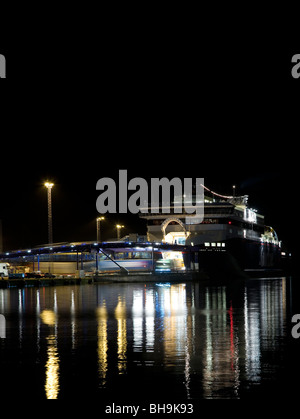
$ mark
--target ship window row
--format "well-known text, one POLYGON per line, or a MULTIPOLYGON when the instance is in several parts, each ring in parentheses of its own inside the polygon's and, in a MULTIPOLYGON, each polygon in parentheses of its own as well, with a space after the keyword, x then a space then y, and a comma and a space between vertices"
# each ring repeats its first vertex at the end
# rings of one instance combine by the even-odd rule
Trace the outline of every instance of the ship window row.
MULTIPOLYGON (((249 229, 257 232, 262 233, 264 232, 264 226, 231 218, 204 218, 204 219, 201 224, 218 224, 234 226, 245 229, 249 229)), ((159 219, 148 220, 148 225, 160 225, 162 224, 163 220, 159 219)), ((168 224, 170 225, 178 225, 177 221, 173 221, 168 224)), ((185 219, 181 219, 182 222, 185 223, 185 219)))
MULTIPOLYGON (((158 215, 156 214, 163 215, 186 215, 190 214, 190 210, 195 210, 195 205, 191 206, 187 205, 182 206, 179 211, 177 207, 171 206, 160 204, 154 209, 158 212, 151 213, 150 208, 148 208, 149 211, 142 214, 143 215, 158 215), (187 213, 186 209, 188 209, 189 210, 187 213)), ((242 216, 240 211, 234 211, 234 208, 232 206, 228 207, 223 206, 225 205, 219 207, 214 205, 213 207, 207 207, 205 206, 204 210, 205 214, 214 214, 227 215, 234 214, 238 216, 242 216)))
POLYGON ((220 243, 222 242, 205 242, 204 245, 206 247, 225 247, 225 243, 224 242, 220 243))

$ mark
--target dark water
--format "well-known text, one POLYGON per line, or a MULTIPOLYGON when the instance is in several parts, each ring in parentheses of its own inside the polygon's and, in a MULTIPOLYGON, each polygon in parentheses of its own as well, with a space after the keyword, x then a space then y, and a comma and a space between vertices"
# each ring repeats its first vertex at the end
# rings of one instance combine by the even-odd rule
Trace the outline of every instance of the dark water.
POLYGON ((298 301, 299 291, 298 282, 289 278, 273 279, 255 279, 226 285, 193 283, 169 284, 122 284, 67 286, 0 290, 0 312, 6 318, 6 338, 0 339, 0 356, 1 398, 14 394, 29 399, 96 399, 103 402, 125 400, 147 400, 167 402, 171 400, 197 400, 213 398, 225 398, 288 397, 298 393, 292 380, 298 379, 300 358, 299 339, 294 339, 291 334, 292 325, 291 320, 292 315, 300 312, 298 301))

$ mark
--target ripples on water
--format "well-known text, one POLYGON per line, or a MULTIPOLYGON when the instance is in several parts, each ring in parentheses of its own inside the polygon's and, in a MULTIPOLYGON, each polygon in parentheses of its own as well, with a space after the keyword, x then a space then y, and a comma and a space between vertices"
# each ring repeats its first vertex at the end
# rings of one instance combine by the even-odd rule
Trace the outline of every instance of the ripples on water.
POLYGON ((6 338, 0 341, 1 394, 5 395, 20 389, 23 396, 50 399, 76 397, 104 398, 108 400, 129 399, 176 400, 210 398, 239 398, 276 393, 285 388, 292 364, 290 357, 295 355, 295 346, 299 343, 290 337, 290 318, 293 313, 291 279, 282 278, 265 280, 251 280, 230 285, 210 285, 198 283, 166 284, 116 284, 14 289, 0 290, 0 313, 6 316, 6 338))

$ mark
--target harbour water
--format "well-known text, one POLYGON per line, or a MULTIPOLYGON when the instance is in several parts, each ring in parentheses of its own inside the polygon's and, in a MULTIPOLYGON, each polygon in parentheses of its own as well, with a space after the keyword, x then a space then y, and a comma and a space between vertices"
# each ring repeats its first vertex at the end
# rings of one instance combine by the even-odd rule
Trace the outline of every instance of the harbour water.
POLYGON ((296 392, 293 381, 298 378, 299 339, 294 339, 291 334, 293 314, 300 313, 298 298, 299 286, 297 281, 289 277, 284 278, 254 279, 222 283, 157 283, 97 284, 0 289, 0 312, 5 318, 5 338, 0 338, 0 357, 1 397, 23 397, 28 400, 49 399, 85 399, 116 402, 128 400, 162 402, 210 399, 244 399, 274 397, 292 397, 296 392))

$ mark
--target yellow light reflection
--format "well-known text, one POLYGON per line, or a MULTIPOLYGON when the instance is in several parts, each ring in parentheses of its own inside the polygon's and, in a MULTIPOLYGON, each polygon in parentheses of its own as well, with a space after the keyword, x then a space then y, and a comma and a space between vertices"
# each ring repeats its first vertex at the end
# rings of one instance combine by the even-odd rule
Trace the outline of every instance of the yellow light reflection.
POLYGON ((99 377, 101 381, 101 385, 104 386, 106 383, 106 378, 108 367, 108 361, 107 357, 108 345, 107 322, 108 316, 106 306, 104 301, 104 305, 100 307, 97 307, 96 312, 98 323, 97 335, 98 337, 98 351, 97 349, 98 357, 98 367, 99 377))
POLYGON ((48 343, 48 348, 47 352, 48 358, 46 365, 46 375, 45 390, 47 399, 57 399, 60 387, 59 384, 59 359, 56 339, 54 335, 50 335, 47 339, 48 343))
POLYGON ((50 334, 47 338, 46 337, 48 346, 47 351, 48 358, 46 364, 46 370, 45 391, 47 399, 57 399, 59 392, 60 387, 59 384, 59 358, 57 344, 57 338, 56 334, 57 324, 57 317, 55 312, 51 310, 44 310, 40 315, 41 318, 44 324, 53 327, 54 333, 50 334))
POLYGON ((50 310, 42 310, 44 311, 40 314, 41 320, 42 318, 43 323, 49 326, 55 326, 56 320, 56 315, 54 311, 50 310))
POLYGON ((118 322, 118 336, 117 340, 118 346, 118 365, 119 373, 122 374, 126 372, 127 360, 126 356, 127 348, 127 340, 126 317, 126 304, 124 300, 123 301, 119 295, 118 299, 118 303, 115 312, 115 317, 118 322))

